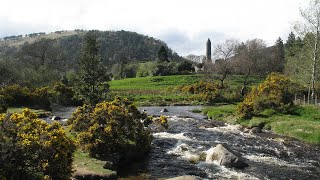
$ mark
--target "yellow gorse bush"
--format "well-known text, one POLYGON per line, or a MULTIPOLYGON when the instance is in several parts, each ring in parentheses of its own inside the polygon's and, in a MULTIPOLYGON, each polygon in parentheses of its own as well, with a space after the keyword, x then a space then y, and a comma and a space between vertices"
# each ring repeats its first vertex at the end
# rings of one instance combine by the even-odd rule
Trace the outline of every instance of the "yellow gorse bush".
POLYGON ((219 85, 213 82, 209 82, 201 81, 200 82, 189 85, 178 86, 178 87, 173 90, 179 91, 184 93, 193 94, 193 99, 196 100, 202 101, 208 104, 210 104, 218 100, 218 99, 220 95, 220 89, 219 85))
POLYGON ((10 179, 43 179, 45 176, 54 179, 68 179, 71 175, 72 169, 71 165, 72 161, 72 155, 75 150, 74 142, 68 138, 60 125, 56 122, 49 124, 42 120, 37 118, 36 115, 26 108, 22 114, 1 114, 0 119, 0 135, 1 159, 0 174, 10 179))
POLYGON ((168 120, 167 116, 162 115, 158 118, 154 118, 153 121, 159 124, 165 128, 168 129, 169 125, 168 124, 168 120))
POLYGON ((281 74, 277 73, 271 73, 266 79, 263 83, 259 84, 257 87, 253 87, 251 91, 247 94, 243 101, 239 105, 237 108, 238 115, 242 118, 251 118, 252 116, 257 114, 265 109, 273 109, 280 112, 286 113, 292 110, 293 104, 293 99, 292 95, 289 90, 292 84, 289 78, 281 74))
POLYGON ((151 137, 149 131, 145 130, 143 122, 148 119, 147 115, 141 112, 132 104, 126 99, 117 98, 111 102, 101 102, 94 107, 87 105, 80 107, 74 112, 68 123, 70 124, 73 131, 78 132, 77 138, 82 149, 88 151, 92 157, 107 158, 120 158, 124 156, 129 152, 145 151, 149 149, 151 141, 151 137))

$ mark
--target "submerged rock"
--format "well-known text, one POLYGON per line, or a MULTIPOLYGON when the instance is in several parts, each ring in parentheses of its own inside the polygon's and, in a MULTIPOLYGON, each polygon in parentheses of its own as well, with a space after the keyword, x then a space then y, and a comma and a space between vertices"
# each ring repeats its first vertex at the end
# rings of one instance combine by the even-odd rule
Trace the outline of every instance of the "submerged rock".
POLYGON ((210 128, 218 127, 219 126, 212 122, 208 122, 210 123, 205 123, 198 126, 199 129, 203 129, 210 128))
POLYGON ((221 165, 227 167, 233 167, 240 168, 247 167, 248 165, 241 156, 241 155, 237 153, 232 150, 227 146, 226 145, 218 144, 217 146, 208 150, 207 153, 206 162, 210 162, 217 161, 219 165, 221 165))
POLYGON ((165 108, 160 111, 161 112, 170 112, 165 108))

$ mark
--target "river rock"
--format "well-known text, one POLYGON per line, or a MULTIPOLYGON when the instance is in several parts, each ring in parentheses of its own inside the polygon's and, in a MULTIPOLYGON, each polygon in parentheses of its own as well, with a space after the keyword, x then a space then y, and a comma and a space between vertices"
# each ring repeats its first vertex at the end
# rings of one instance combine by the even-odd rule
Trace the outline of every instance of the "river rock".
POLYGON ((252 130, 246 127, 242 127, 240 130, 244 133, 250 133, 250 130, 252 130))
POLYGON ((247 167, 248 165, 241 156, 241 155, 237 153, 232 150, 226 145, 218 144, 217 146, 208 150, 207 153, 206 162, 210 162, 217 161, 219 164, 220 165, 227 167, 233 167, 240 168, 247 167))
POLYGON ((172 178, 166 179, 169 180, 202 180, 200 178, 195 176, 186 175, 184 176, 180 176, 172 178))
POLYGON ((165 108, 160 111, 161 112, 167 112, 169 111, 165 108))
POLYGON ((218 126, 214 123, 212 122, 211 122, 209 123, 205 123, 198 126, 199 129, 213 128, 218 126))
POLYGON ((57 116, 53 116, 51 120, 61 120, 61 117, 57 116))
POLYGON ((262 133, 262 131, 260 127, 253 127, 253 129, 252 127, 250 131, 249 131, 251 134, 262 133))
POLYGON ((105 161, 105 164, 103 166, 104 169, 115 170, 116 169, 113 162, 109 161, 105 161))

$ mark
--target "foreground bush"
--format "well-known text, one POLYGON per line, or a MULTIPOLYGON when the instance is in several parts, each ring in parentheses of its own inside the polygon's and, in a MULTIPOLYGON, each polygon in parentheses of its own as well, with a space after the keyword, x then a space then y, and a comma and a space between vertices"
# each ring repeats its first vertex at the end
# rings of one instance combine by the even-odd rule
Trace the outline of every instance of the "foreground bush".
POLYGON ((292 111, 294 106, 293 101, 293 95, 289 92, 290 86, 291 88, 291 83, 290 79, 285 76, 278 73, 273 73, 268 76, 264 82, 257 87, 253 87, 251 91, 247 95, 243 101, 237 108, 238 115, 242 118, 250 118, 255 115, 257 115, 261 112, 266 109, 272 109, 278 112, 284 113, 288 113, 292 111))
POLYGON ((71 124, 71 130, 78 132, 77 138, 80 144, 80 147, 89 152, 91 156, 102 159, 106 159, 117 162, 131 158, 137 154, 142 154, 148 151, 150 147, 151 139, 149 131, 145 130, 142 122, 148 119, 147 115, 142 113, 132 104, 126 99, 117 98, 111 102, 103 102, 98 104, 94 107, 87 105, 78 108, 73 114, 68 123, 71 124))
POLYGON ((72 155, 75 150, 75 146, 72 140, 67 137, 64 131, 58 123, 49 124, 39 119, 37 119, 35 114, 26 109, 25 109, 22 114, 0 114, 0 121, 0 178, 15 179, 69 179, 72 172, 72 155))

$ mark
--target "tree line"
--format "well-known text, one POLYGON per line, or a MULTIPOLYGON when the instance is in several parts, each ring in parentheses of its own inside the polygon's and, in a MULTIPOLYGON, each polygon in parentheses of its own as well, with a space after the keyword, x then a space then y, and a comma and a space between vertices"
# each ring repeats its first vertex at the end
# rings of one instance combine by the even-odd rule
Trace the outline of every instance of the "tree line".
POLYGON ((285 65, 285 47, 282 39, 278 38, 274 45, 270 47, 267 47, 266 42, 261 39, 255 39, 249 40, 240 43, 237 39, 228 39, 221 43, 216 45, 213 53, 215 58, 215 62, 211 64, 204 64, 204 69, 208 78, 214 79, 218 79, 220 82, 220 86, 222 89, 225 85, 225 81, 229 76, 234 75, 242 75, 242 81, 241 94, 243 95, 246 93, 247 87, 251 83, 249 80, 251 76, 256 76, 265 77, 272 72, 278 72, 283 73, 285 65))
POLYGON ((234 39, 229 39, 224 42, 217 45, 214 50, 214 54, 216 58, 215 63, 206 65, 205 69, 210 78, 217 78, 221 83, 222 88, 226 78, 232 74, 243 75, 241 94, 244 95, 248 84, 248 77, 252 76, 252 75, 265 77, 272 72, 277 72, 282 73, 290 77, 296 84, 295 88, 299 89, 301 93, 308 94, 309 99, 315 99, 319 91, 320 68, 319 65, 320 54, 319 52, 320 48, 319 44, 320 36, 320 1, 316 0, 311 0, 309 6, 300 10, 301 20, 296 22, 292 32, 288 36, 288 40, 284 43, 280 36, 272 47, 266 47, 266 42, 260 39, 253 39, 241 43, 234 39))

